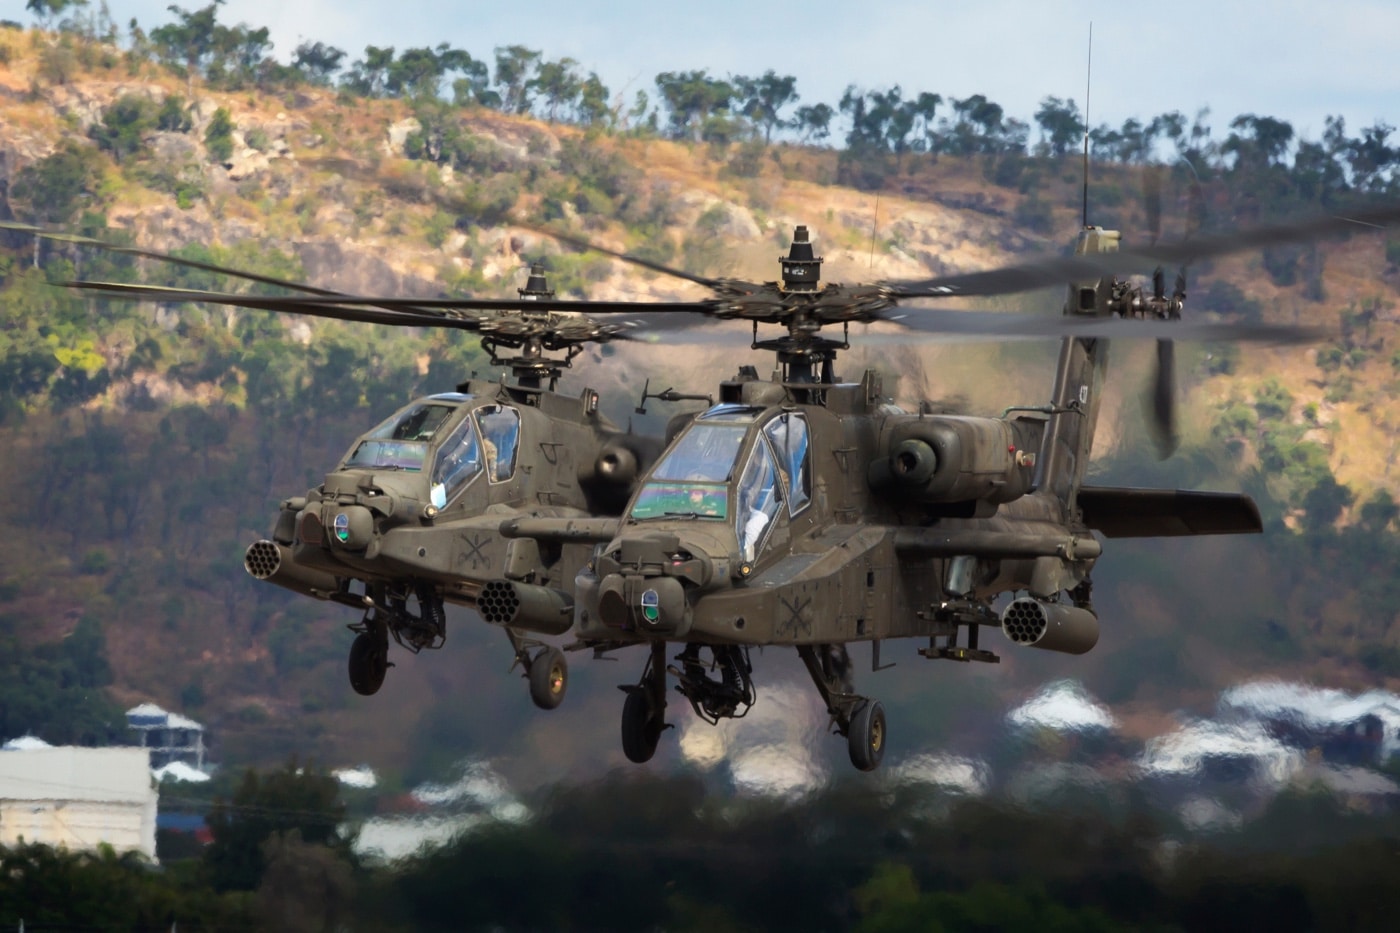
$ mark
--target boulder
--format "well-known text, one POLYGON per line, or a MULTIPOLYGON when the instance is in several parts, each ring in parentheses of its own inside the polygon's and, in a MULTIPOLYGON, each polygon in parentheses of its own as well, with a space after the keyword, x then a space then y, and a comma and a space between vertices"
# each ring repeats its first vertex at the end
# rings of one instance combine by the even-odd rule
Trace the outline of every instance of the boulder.
POLYGON ((408 137, 414 133, 421 132, 423 125, 415 118, 410 117, 389 125, 383 147, 386 154, 391 155, 403 155, 408 137))
POLYGON ((235 152, 231 161, 227 167, 230 180, 238 181, 261 173, 269 167, 269 158, 267 154, 251 148, 244 148, 235 152))

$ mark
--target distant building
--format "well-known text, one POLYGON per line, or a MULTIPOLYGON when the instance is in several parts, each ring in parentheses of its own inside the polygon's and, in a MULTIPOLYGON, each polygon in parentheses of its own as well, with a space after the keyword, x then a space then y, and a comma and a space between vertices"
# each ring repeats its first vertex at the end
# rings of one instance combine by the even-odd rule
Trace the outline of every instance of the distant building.
POLYGON ((150 751, 150 768, 158 769, 177 761, 186 763, 200 771, 204 771, 206 748, 204 738, 205 728, 199 723, 178 714, 165 711, 157 705, 148 703, 137 706, 126 712, 129 729, 137 733, 139 746, 150 751))
POLYGON ((43 747, 0 752, 0 844, 41 843, 76 850, 93 850, 105 842, 118 852, 138 851, 154 861, 158 792, 150 770, 149 754, 138 748, 43 747))

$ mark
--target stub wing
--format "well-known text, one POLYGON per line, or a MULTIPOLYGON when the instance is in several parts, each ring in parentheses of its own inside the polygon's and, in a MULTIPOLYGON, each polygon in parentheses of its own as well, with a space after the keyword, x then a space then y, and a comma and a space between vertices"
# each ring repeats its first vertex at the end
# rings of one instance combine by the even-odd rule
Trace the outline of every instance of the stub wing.
POLYGON ((1262 523, 1257 505, 1248 495, 1236 493, 1118 487, 1082 486, 1078 492, 1077 501, 1085 525, 1109 538, 1126 537, 1155 537, 1261 533, 1262 523))
POLYGON ((901 555, 924 558, 941 558, 969 556, 991 559, 1032 559, 1040 557, 1058 557, 1068 560, 1094 559, 1101 553, 1101 545, 1091 536, 1077 536, 1066 533, 1062 534, 1026 533, 961 529, 945 531, 938 528, 909 526, 895 529, 893 541, 895 548, 901 555))
POLYGON ((508 519, 499 524, 499 533, 506 538, 527 538, 560 543, 605 543, 612 540, 617 534, 620 524, 618 518, 584 518, 538 517, 531 516, 508 519))

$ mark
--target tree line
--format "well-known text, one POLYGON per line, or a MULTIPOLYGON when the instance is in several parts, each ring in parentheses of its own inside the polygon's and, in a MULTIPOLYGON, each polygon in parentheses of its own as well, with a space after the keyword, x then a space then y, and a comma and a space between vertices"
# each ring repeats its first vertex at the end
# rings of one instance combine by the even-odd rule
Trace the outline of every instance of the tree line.
POLYGON ((676 139, 719 144, 780 138, 806 142, 829 141, 843 120, 842 148, 857 159, 890 158, 898 172, 910 156, 1064 157, 1086 138, 1095 160, 1131 165, 1159 162, 1186 162, 1197 172, 1261 171, 1287 174, 1304 199, 1324 202, 1348 192, 1396 193, 1400 148, 1389 141, 1395 128, 1381 119, 1351 135, 1341 117, 1329 117, 1320 140, 1302 139, 1288 121, 1265 115, 1241 114, 1228 121, 1223 137, 1216 135, 1208 107, 1189 115, 1178 109, 1143 119, 1089 126, 1075 100, 1047 95, 1029 121, 1011 115, 982 93, 959 98, 926 91, 907 93, 900 86, 872 89, 850 84, 837 104, 802 102, 795 77, 768 70, 758 75, 713 75, 706 69, 662 72, 628 101, 573 58, 551 59, 522 43, 497 46, 487 58, 449 44, 402 49, 368 45, 360 58, 320 41, 302 41, 283 64, 275 58, 268 28, 220 22, 221 0, 193 10, 171 5, 172 20, 146 32, 133 18, 124 35, 105 11, 90 13, 88 0, 27 0, 27 7, 42 24, 115 45, 124 41, 129 68, 151 61, 224 91, 254 88, 269 92, 300 86, 335 88, 344 95, 485 108, 610 131, 657 134, 676 139))
POLYGON ((1140 800, 1119 805, 1096 798, 1052 813, 952 798, 929 786, 890 784, 871 794, 867 778, 839 784, 796 802, 730 799, 693 777, 613 776, 596 784, 548 787, 533 796, 531 817, 519 822, 485 822, 449 843, 388 865, 358 859, 334 778, 292 762, 279 770, 247 773, 208 812, 212 842, 203 848, 164 834, 158 873, 139 856, 57 850, 41 845, 0 846, 0 926, 31 929, 562 930, 850 930, 871 933, 1006 930, 1378 931, 1392 929, 1400 897, 1393 883, 1400 833, 1394 814, 1349 812, 1321 792, 1286 792, 1238 830, 1195 836, 1140 800))

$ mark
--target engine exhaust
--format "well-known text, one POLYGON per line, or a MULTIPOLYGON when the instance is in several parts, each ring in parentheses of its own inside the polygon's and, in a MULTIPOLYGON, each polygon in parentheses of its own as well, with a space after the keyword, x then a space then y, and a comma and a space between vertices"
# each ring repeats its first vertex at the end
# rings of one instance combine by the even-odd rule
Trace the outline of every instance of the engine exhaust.
POLYGON ((1098 641, 1099 631, 1097 617, 1089 610, 1063 604, 1042 602, 1028 597, 1021 597, 1011 602, 1002 613, 1001 623, 1004 634, 1016 644, 1071 654, 1083 654, 1093 648, 1098 641))

